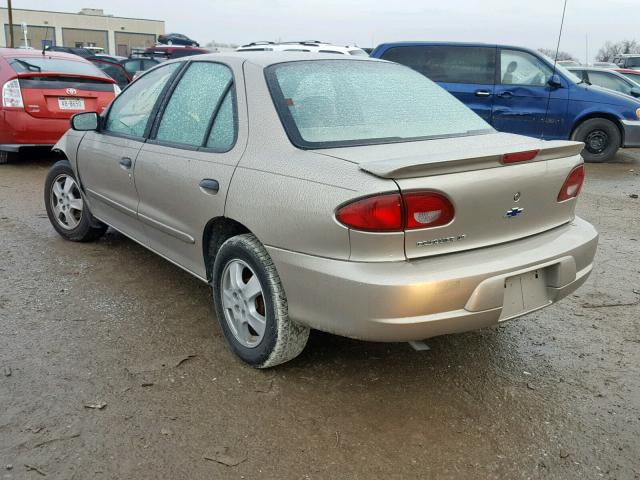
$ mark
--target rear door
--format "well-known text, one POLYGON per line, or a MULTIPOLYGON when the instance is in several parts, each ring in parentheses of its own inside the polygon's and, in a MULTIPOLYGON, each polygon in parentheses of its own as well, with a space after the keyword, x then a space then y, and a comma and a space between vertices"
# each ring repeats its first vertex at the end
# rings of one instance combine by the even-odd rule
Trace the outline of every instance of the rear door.
POLYGON ((498 79, 495 90, 495 96, 493 107, 492 125, 499 131, 519 134, 541 138, 556 138, 559 132, 564 131, 565 116, 568 105, 568 90, 565 85, 558 89, 550 87, 548 83, 553 72, 550 66, 540 58, 527 51, 501 48, 499 52, 498 79))
POLYGON ((239 61, 235 71, 230 65, 213 62, 195 61, 190 63, 179 80, 152 130, 151 137, 139 154, 136 166, 136 186, 140 195, 139 218, 144 224, 150 247, 200 277, 206 278, 203 256, 202 233, 209 220, 224 215, 226 195, 235 168, 242 154, 246 140, 246 109, 243 98, 235 92, 244 92, 239 61))
POLYGON ((478 114, 490 124, 494 99, 494 87, 496 56, 496 48, 488 46, 416 45, 403 47, 394 47, 385 51, 381 58, 408 66, 437 82, 478 114))
POLYGON ((142 241, 144 232, 137 219, 138 198, 134 175, 138 153, 145 141, 156 105, 181 64, 176 63, 167 65, 141 78, 119 96, 113 103, 105 119, 103 128, 96 132, 87 132, 80 145, 77 156, 78 171, 84 190, 90 198, 91 209, 96 216, 117 229, 142 241))

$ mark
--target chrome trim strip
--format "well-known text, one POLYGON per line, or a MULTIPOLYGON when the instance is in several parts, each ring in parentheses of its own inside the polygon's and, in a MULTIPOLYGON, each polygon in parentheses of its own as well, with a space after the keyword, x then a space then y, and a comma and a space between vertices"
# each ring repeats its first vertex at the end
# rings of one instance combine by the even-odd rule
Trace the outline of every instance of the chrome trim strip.
POLYGON ((92 196, 101 201, 107 204, 113 208, 123 213, 133 217, 137 217, 137 212, 111 199, 88 188, 86 188, 87 193, 92 196))

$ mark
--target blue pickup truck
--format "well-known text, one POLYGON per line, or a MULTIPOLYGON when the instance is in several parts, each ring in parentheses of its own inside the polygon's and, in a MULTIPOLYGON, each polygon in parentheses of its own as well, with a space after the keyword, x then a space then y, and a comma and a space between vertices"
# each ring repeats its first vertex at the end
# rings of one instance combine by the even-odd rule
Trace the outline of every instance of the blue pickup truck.
POLYGON ((603 162, 611 159, 620 147, 640 147, 640 101, 630 96, 587 84, 560 65, 554 66, 551 60, 535 51, 519 47, 469 43, 431 42, 398 42, 381 44, 372 51, 370 56, 406 65, 435 81, 471 108, 499 131, 515 133, 547 139, 573 139, 586 143, 583 156, 587 162, 603 162))

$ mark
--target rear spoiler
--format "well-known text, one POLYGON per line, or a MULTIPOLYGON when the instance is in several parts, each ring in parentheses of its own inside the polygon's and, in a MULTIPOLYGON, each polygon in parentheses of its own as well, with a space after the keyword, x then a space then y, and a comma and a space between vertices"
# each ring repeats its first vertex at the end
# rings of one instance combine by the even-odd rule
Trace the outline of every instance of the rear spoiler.
POLYGON ((73 79, 77 79, 79 78, 107 83, 115 84, 116 81, 106 76, 98 76, 78 74, 59 73, 53 72, 20 72, 16 74, 16 78, 20 79, 24 79, 36 77, 61 77, 73 79))
MULTIPOLYGON (((473 156, 466 156, 462 153, 453 151, 434 155, 427 152, 423 155, 360 163, 360 169, 382 178, 391 178, 395 179, 416 177, 428 175, 437 175, 505 166, 503 160, 505 154, 520 152, 517 148, 512 147, 505 151, 505 147, 487 147, 479 156, 477 150, 473 156)), ((540 141, 537 147, 539 151, 535 157, 527 163, 551 160, 579 155, 584 147, 584 143, 571 141, 540 141)), ((536 141, 525 143, 523 150, 531 151, 536 144, 536 141)))

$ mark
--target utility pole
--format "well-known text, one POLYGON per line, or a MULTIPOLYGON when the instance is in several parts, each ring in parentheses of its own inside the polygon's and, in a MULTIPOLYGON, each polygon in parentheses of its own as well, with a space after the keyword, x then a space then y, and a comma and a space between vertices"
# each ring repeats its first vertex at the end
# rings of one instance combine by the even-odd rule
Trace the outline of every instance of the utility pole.
POLYGON ((588 34, 585 35, 586 45, 586 64, 584 65, 588 66, 589 64, 589 49, 588 38, 588 34))
POLYGON ((13 18, 12 5, 11 0, 7 0, 8 4, 8 13, 9 33, 10 37, 9 46, 10 48, 14 48, 14 35, 13 22, 13 18))

